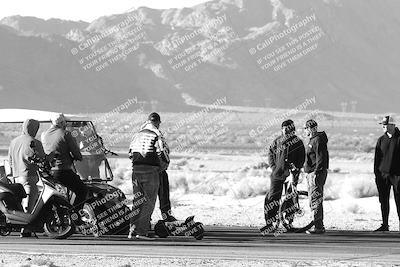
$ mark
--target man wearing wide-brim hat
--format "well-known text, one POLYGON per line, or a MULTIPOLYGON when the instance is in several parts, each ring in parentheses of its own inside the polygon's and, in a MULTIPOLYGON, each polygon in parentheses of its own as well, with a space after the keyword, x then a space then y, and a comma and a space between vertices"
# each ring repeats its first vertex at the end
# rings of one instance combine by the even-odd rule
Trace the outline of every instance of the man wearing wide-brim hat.
POLYGON ((380 123, 382 126, 384 134, 378 139, 375 151, 374 167, 374 171, 376 179, 376 183, 379 195, 379 200, 381 205, 382 221, 382 226, 374 231, 389 231, 389 224, 388 220, 389 216, 389 206, 390 190, 393 185, 394 197, 397 208, 397 212, 400 222, 400 131, 395 125, 395 119, 391 116, 385 116, 380 123))

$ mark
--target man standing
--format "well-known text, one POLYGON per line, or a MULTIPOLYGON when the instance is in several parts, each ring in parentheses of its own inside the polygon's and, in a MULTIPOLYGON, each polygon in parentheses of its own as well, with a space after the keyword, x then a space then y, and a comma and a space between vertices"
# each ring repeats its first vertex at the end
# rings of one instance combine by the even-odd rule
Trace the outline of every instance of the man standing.
POLYGON ((327 136, 325 132, 318 132, 318 125, 315 120, 309 119, 306 123, 304 128, 307 136, 309 137, 309 141, 306 147, 306 161, 304 166, 304 170, 307 174, 308 192, 310 202, 310 206, 313 213, 314 221, 314 229, 307 232, 311 234, 323 234, 325 231, 323 220, 323 191, 327 176, 327 171, 329 167, 329 155, 327 146, 328 140, 327 136))
POLYGON ((155 207, 155 204, 160 184, 160 173, 162 162, 169 162, 168 154, 167 154, 162 140, 162 136, 159 128, 161 121, 159 114, 155 113, 151 113, 149 116, 148 121, 139 132, 135 134, 129 148, 129 154, 132 161, 132 172, 133 192, 143 192, 144 196, 139 213, 138 218, 134 220, 131 220, 131 232, 128 238, 131 238, 134 231, 136 239, 151 240, 148 233, 150 226, 151 217, 155 207))
POLYGON ((269 164, 272 170, 270 184, 270 190, 265 199, 264 210, 266 225, 262 230, 264 232, 273 232, 275 228, 274 228, 273 224, 277 219, 277 214, 279 207, 279 203, 282 193, 284 181, 290 174, 291 164, 294 164, 299 169, 303 166, 305 158, 305 150, 303 142, 295 135, 295 126, 293 120, 287 120, 282 123, 281 127, 282 135, 276 138, 271 145, 269 149, 269 154, 268 156, 269 164))
POLYGON ((169 182, 167 170, 169 165, 169 153, 170 151, 168 146, 163 136, 161 136, 161 138, 163 142, 165 154, 168 156, 168 161, 161 161, 160 184, 158 193, 160 209, 162 217, 162 219, 169 222, 176 221, 176 219, 172 214, 170 198, 169 182))
MULTIPOLYGON (((45 158, 45 154, 41 142, 35 138, 39 128, 40 124, 37 120, 29 119, 22 124, 22 134, 11 141, 8 154, 10 167, 11 167, 12 175, 15 179, 15 183, 20 183, 24 187, 27 197, 22 200, 22 205, 26 213, 30 213, 34 207, 35 204, 38 197, 38 189, 36 184, 39 180, 38 173, 37 175, 38 167, 30 162, 28 158, 35 155, 40 158, 45 158)), ((31 232, 25 228, 21 230, 21 237, 31 237, 31 232)))
MULTIPOLYGON (((79 175, 76 174, 73 170, 73 160, 82 160, 82 155, 74 137, 72 136, 70 132, 66 130, 66 121, 63 114, 57 114, 52 120, 52 126, 42 135, 44 149, 47 154, 53 153, 55 156, 55 163, 52 172, 54 178, 76 194, 75 207, 78 212, 82 209, 87 197, 88 190, 81 180, 79 175)), ((76 222, 77 225, 82 224, 80 217, 76 222)))
POLYGON ((389 218, 389 200, 391 187, 393 186, 394 196, 397 208, 397 212, 400 220, 400 131, 395 125, 394 118, 391 116, 385 116, 381 122, 384 134, 378 139, 375 151, 374 167, 375 179, 379 195, 379 200, 381 205, 382 221, 382 226, 374 231, 389 231, 388 216, 389 218))
MULTIPOLYGON (((176 221, 176 218, 172 214, 170 198, 169 182, 167 170, 169 166, 170 161, 169 157, 170 151, 169 147, 162 132, 160 130, 160 137, 162 141, 162 145, 164 153, 164 157, 166 161, 160 159, 160 183, 158 192, 159 202, 162 219, 169 222, 176 221)), ((160 117, 157 113, 153 112, 149 116, 147 121, 141 126, 141 130, 145 128, 148 124, 152 124, 159 128, 161 123, 160 117)))

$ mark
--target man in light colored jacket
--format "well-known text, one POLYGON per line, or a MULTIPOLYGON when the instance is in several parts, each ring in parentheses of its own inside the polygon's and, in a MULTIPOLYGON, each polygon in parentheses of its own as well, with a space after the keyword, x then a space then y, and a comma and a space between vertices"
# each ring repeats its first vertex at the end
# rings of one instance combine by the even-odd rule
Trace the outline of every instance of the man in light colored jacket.
MULTIPOLYGON (((42 136, 44 149, 47 154, 53 153, 55 161, 52 171, 53 177, 66 187, 76 194, 76 198, 74 205, 78 213, 82 209, 87 196, 88 190, 85 184, 81 181, 80 176, 73 171, 73 161, 76 160, 82 161, 82 156, 75 139, 70 132, 66 130, 66 120, 63 114, 57 114, 52 120, 52 125, 42 136)), ((74 223, 79 224, 83 222, 79 219, 74 223)))

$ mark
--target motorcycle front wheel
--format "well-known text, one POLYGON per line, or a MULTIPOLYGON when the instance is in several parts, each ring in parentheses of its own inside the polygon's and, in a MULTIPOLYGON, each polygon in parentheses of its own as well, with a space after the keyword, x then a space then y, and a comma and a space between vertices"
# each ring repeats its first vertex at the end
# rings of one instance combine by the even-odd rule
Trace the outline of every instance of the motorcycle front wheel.
POLYGON ((297 191, 297 195, 286 198, 284 200, 280 206, 278 211, 280 220, 282 224, 286 229, 287 232, 301 233, 306 231, 312 227, 314 223, 311 219, 311 211, 308 207, 308 191, 297 191))
POLYGON ((73 221, 70 214, 71 208, 70 204, 68 202, 56 199, 49 205, 49 210, 47 214, 44 219, 43 229, 47 236, 53 239, 66 239, 74 233, 74 226, 73 221))

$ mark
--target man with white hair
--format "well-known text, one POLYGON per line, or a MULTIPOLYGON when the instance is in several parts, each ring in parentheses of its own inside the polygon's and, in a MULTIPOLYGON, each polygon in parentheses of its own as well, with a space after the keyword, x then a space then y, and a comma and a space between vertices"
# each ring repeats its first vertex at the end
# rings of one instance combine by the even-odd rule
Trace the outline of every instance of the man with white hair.
MULTIPOLYGON (((52 172, 54 178, 76 194, 75 206, 78 212, 82 209, 87 196, 88 190, 81 180, 79 175, 74 172, 72 167, 74 160, 82 161, 82 155, 74 137, 72 136, 70 132, 66 130, 66 120, 63 114, 57 114, 52 120, 52 125, 42 136, 42 140, 44 149, 47 154, 53 153, 55 156, 55 163, 52 172)), ((82 223, 78 219, 77 224, 82 223)))
POLYGON ((384 134, 378 139, 375 151, 374 167, 375 179, 379 195, 379 200, 381 205, 382 225, 374 231, 389 231, 389 225, 388 221, 389 213, 389 206, 390 190, 393 185, 394 197, 397 208, 397 212, 400 222, 400 133, 399 129, 395 126, 395 122, 393 116, 385 116, 380 124, 382 125, 383 131, 384 134))

